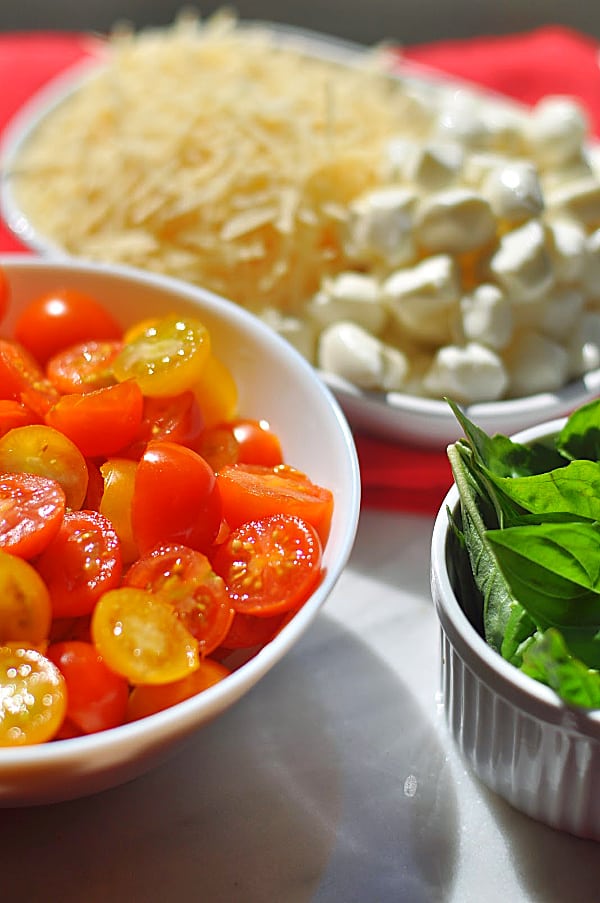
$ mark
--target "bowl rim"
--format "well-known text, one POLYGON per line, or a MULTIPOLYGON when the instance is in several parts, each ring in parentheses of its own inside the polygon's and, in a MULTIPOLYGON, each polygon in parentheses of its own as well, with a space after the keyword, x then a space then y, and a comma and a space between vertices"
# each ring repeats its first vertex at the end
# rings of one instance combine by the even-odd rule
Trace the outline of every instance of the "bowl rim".
POLYGON ((59 742, 17 747, 0 747, 0 783, 3 769, 50 766, 54 763, 79 765, 86 752, 93 750, 95 755, 129 745, 139 737, 182 735, 189 734, 231 706, 281 660, 312 622, 336 584, 350 557, 358 527, 361 497, 360 471, 357 451, 349 424, 337 400, 304 357, 285 340, 251 313, 233 302, 199 286, 172 277, 141 270, 131 266, 93 262, 75 258, 50 258, 21 253, 0 254, 0 266, 15 270, 63 270, 129 281, 178 294, 187 301, 196 300, 217 315, 223 310, 252 334, 261 333, 287 357, 294 358, 294 364, 326 402, 340 435, 340 443, 346 451, 345 467, 349 478, 346 494, 347 517, 342 521, 335 567, 326 568, 322 581, 307 602, 282 629, 278 635, 224 680, 196 695, 152 715, 97 733, 65 739, 59 742), (198 724, 200 712, 205 715, 198 724))
MULTIPOLYGON (((533 717, 574 733, 580 733, 600 742, 600 709, 587 709, 567 706, 552 689, 525 674, 490 647, 469 620, 458 600, 451 582, 447 565, 447 545, 451 530, 448 511, 453 511, 459 506, 459 492, 454 483, 446 495, 435 519, 431 547, 431 567, 432 595, 440 626, 468 668, 494 692, 533 717)), ((559 418, 529 428, 513 435, 512 440, 523 444, 555 434, 567 419, 559 418)))

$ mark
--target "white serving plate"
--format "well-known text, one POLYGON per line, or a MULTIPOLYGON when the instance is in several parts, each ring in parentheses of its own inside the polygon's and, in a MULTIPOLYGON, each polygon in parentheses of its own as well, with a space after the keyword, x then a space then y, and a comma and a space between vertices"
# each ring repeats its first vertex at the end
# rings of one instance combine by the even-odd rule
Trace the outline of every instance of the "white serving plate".
MULTIPOLYGON (((445 401, 397 392, 372 392, 364 391, 336 376, 320 371, 320 376, 337 398, 354 430, 367 432, 387 440, 442 449, 462 435, 454 417, 445 401)), ((23 147, 46 117, 82 85, 102 65, 103 43, 98 41, 98 57, 73 66, 52 80, 23 106, 6 128, 0 146, 0 210, 8 227, 20 241, 35 253, 55 258, 68 256, 66 251, 38 230, 20 207, 14 193, 11 177, 23 147)), ((467 415, 487 432, 511 434, 536 424, 563 416, 600 393, 600 370, 593 370, 559 390, 516 399, 477 403, 466 408, 467 415)), ((509 110, 523 110, 523 105, 501 95, 401 58, 396 53, 390 66, 393 76, 407 84, 419 96, 433 100, 460 92, 485 100, 486 104, 509 110)), ((273 23, 249 22, 240 25, 259 26, 272 32, 279 42, 312 56, 352 66, 359 63, 366 50, 363 46, 303 29, 273 23)), ((600 164, 600 149, 595 146, 589 149, 590 158, 600 164)))

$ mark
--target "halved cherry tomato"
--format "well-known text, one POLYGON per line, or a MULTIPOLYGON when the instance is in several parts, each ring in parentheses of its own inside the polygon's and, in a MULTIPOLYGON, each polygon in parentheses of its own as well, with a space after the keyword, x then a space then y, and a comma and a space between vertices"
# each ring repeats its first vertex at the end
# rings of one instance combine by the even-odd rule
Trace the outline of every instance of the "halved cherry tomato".
POLYGON ((205 659, 200 662, 198 669, 186 677, 171 683, 160 685, 140 685, 133 688, 129 698, 127 713, 127 720, 132 721, 151 715, 170 707, 203 691, 221 681, 230 674, 229 669, 217 662, 210 659, 205 659))
POLYGON ((98 465, 93 459, 87 457, 86 461, 88 472, 88 486, 85 499, 81 507, 87 510, 99 510, 104 489, 104 481, 98 465))
POLYGON ((63 396, 47 413, 45 419, 47 424, 62 432, 75 443, 85 457, 95 457, 115 455, 132 442, 140 428, 143 406, 143 397, 139 387, 135 381, 132 380, 84 394, 72 394, 63 396))
POLYGON ((203 369, 193 386, 206 426, 212 426, 231 419, 237 414, 238 396, 237 385, 230 370, 224 362, 210 353, 206 360, 203 369))
POLYGON ((35 646, 48 638, 51 622, 51 605, 48 591, 37 571, 31 564, 11 554, 0 551, 0 644, 15 641, 27 641, 35 646))
POLYGON ((231 527, 236 527, 248 521, 280 513, 298 516, 315 527, 324 546, 328 538, 333 510, 333 495, 331 491, 315 484, 303 473, 287 465, 281 465, 271 468, 258 465, 238 464, 221 468, 217 475, 217 482, 221 494, 223 517, 231 527))
POLYGON ((36 566, 49 591, 52 605, 53 616, 58 618, 83 616, 91 612, 100 596, 120 583, 122 568, 119 540, 111 522, 97 511, 67 511, 64 516, 59 531, 36 561, 36 566))
POLYGON ((236 611, 230 628, 221 646, 225 649, 230 650, 251 648, 255 646, 263 646, 274 638, 283 624, 286 617, 285 613, 269 616, 261 616, 246 614, 236 611))
POLYGON ((126 344, 113 363, 113 371, 119 382, 135 378, 145 396, 155 397, 174 396, 191 389, 200 378, 210 351, 210 341, 208 331, 202 323, 192 318, 183 318, 172 315, 155 322, 126 344))
POLYGON ((67 507, 76 509, 81 507, 87 491, 88 479, 88 471, 85 459, 75 444, 63 434, 49 426, 37 424, 15 428, 0 438, 0 472, 19 472, 35 474, 51 478, 59 483, 65 493, 67 507))
POLYGON ((50 645, 46 655, 60 670, 65 680, 67 689, 67 704, 66 715, 70 723, 86 734, 109 729, 117 726, 125 722, 129 693, 129 686, 127 680, 109 669, 105 664, 93 644, 79 641, 66 641, 50 645))
POLYGON ((235 612, 264 616, 277 615, 299 606, 307 599, 321 579, 322 546, 315 528, 298 517, 278 514, 246 523, 232 532, 227 541, 216 550, 213 559, 214 568, 224 579, 235 612))
POLYGON ((126 575, 124 583, 129 586, 135 586, 161 595, 170 601, 178 617, 198 642, 200 656, 206 656, 222 643, 229 630, 233 617, 233 611, 224 582, 213 570, 212 566, 204 554, 188 547, 177 544, 159 546, 133 564, 126 575))
POLYGON ((106 592, 98 601, 92 617, 91 628, 93 642, 108 667, 127 678, 133 684, 156 684, 169 683, 182 678, 198 668, 199 663, 197 643, 178 618, 168 600, 139 588, 123 587, 106 592))
POLYGON ((10 430, 15 428, 34 424, 40 422, 40 417, 26 405, 16 400, 0 399, 0 436, 4 435, 10 430))
POLYGON ((148 442, 154 440, 168 440, 194 449, 200 440, 204 426, 204 421, 195 395, 189 391, 173 397, 145 397, 141 425, 138 435, 130 447, 125 450, 127 455, 139 459, 145 450, 148 442))
POLYGON ((57 390, 47 378, 38 363, 28 351, 17 343, 0 338, 0 397, 20 402, 26 405, 39 417, 43 417, 50 407, 57 402, 60 396, 57 390))
POLYGON ((209 465, 194 451, 171 442, 154 441, 149 443, 146 450, 137 467, 132 508, 132 520, 134 537, 142 554, 148 552, 158 544, 179 543, 204 552, 210 548, 219 530, 221 522, 221 503, 215 475, 209 465))
POLYGON ((9 305, 10 289, 8 279, 5 270, 0 267, 0 320, 2 320, 6 314, 9 305))
POLYGON ((15 323, 14 336, 35 358, 42 366, 51 357, 69 346, 92 339, 96 341, 120 339, 122 335, 122 329, 115 319, 99 301, 87 294, 75 289, 58 286, 54 291, 45 294, 31 301, 22 312, 15 323))
POLYGON ((0 547, 6 551, 23 558, 32 558, 44 550, 57 533, 62 522, 65 511, 65 494, 58 481, 37 475, 18 473, 6 473, 0 475, 0 547))
POLYGON ((18 648, 0 645, 0 747, 11 747, 38 744, 53 739, 62 724, 66 711, 66 683, 60 671, 53 662, 36 650, 22 647, 18 648))
POLYGON ((205 429, 196 448, 211 465, 216 472, 224 466, 241 463, 273 467, 283 463, 282 449, 278 436, 271 430, 267 420, 237 419, 227 423, 222 423, 214 427, 205 429))
POLYGON ((137 466, 135 461, 123 458, 110 458, 100 466, 100 472, 103 479, 103 490, 99 503, 98 510, 110 520, 119 538, 123 563, 128 564, 138 558, 138 547, 133 534, 132 521, 132 504, 137 466))
POLYGON ((118 340, 106 340, 104 341, 88 341, 67 347, 47 361, 46 372, 48 378, 61 394, 83 393, 107 387, 115 383, 111 365, 124 344, 118 340))

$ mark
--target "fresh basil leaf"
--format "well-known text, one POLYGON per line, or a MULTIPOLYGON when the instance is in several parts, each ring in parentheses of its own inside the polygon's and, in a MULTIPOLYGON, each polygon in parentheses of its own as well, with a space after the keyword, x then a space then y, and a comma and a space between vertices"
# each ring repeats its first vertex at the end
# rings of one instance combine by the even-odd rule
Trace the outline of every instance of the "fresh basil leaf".
POLYGON ((556 439, 556 446, 564 456, 571 460, 586 459, 594 461, 600 461, 600 399, 595 399, 579 408, 571 414, 556 439))
POLYGON ((524 646, 536 633, 536 624, 521 604, 515 601, 511 604, 509 617, 507 621, 501 648, 501 653, 504 658, 519 667, 522 662, 522 655, 524 646))
POLYGON ((557 513, 563 512, 600 521, 600 463, 583 460, 578 460, 548 473, 512 478, 501 477, 489 472, 490 480, 511 499, 523 508, 534 514, 557 513))
POLYGON ((581 660, 589 667, 595 669, 600 669, 600 633, 592 628, 562 628, 561 632, 573 656, 581 660))
POLYGON ((568 704, 576 706, 593 708, 600 707, 600 672, 591 669, 572 655, 559 631, 550 628, 535 640, 524 652, 522 668, 523 672, 552 688, 568 704))
POLYGON ((513 596, 526 610, 541 630, 551 626, 566 627, 593 627, 600 630, 600 528, 597 524, 554 525, 536 525, 488 532, 487 540, 493 548, 496 559, 513 596))
POLYGON ((461 502, 462 531, 470 563, 474 581, 482 597, 482 614, 481 618, 485 639, 491 647, 500 652, 506 627, 511 613, 511 607, 515 600, 511 594, 486 537, 487 527, 482 518, 479 506, 482 498, 477 480, 468 464, 468 456, 464 456, 464 449, 459 442, 448 448, 448 455, 461 502))

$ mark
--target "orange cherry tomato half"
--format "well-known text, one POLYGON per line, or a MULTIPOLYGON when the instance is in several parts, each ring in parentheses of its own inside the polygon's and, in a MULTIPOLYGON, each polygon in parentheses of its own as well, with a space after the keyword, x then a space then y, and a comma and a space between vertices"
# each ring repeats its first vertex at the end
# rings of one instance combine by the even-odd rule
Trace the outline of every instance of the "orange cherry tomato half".
POLYGON ((204 554, 188 547, 176 544, 159 546, 132 565, 123 582, 129 586, 135 586, 161 595, 170 601, 178 617, 192 635, 197 639, 200 656, 206 656, 222 643, 229 630, 234 614, 224 582, 213 570, 212 566, 204 554))
POLYGON ((168 440, 191 448, 195 448, 202 434, 204 422, 196 397, 191 391, 172 397, 146 397, 144 401, 142 420, 138 436, 126 451, 127 455, 139 459, 143 453, 149 441, 158 440, 168 440))
POLYGON ((43 743, 54 738, 60 728, 66 714, 67 694, 65 681, 57 666, 37 650, 3 645, 0 649, 0 747, 13 747, 43 743))
POLYGON ((267 422, 249 419, 239 419, 205 429, 195 447, 217 473, 225 465, 242 463, 273 467, 283 463, 283 456, 280 441, 267 422))
POLYGON ((65 494, 67 506, 75 509, 80 508, 86 495, 88 482, 88 469, 85 459, 75 444, 63 434, 49 426, 35 424, 13 429, 0 438, 0 472, 23 472, 41 475, 56 480, 61 486, 65 494))
POLYGON ((224 579, 235 612, 264 616, 278 615, 304 603, 321 579, 322 546, 317 532, 313 526, 297 517, 281 514, 246 523, 232 532, 227 541, 216 550, 213 559, 214 568, 224 579))
POLYGON ((303 473, 287 465, 272 467, 239 464, 224 467, 217 473, 217 483, 221 494, 223 517, 232 529, 248 521, 280 513, 298 516, 314 526, 325 546, 329 533, 333 511, 333 495, 330 490, 316 485, 303 473))
POLYGON ((209 549, 218 533, 221 522, 221 502, 214 472, 201 456, 187 448, 168 441, 154 441, 149 443, 137 467, 132 505, 132 520, 134 537, 142 554, 147 553, 158 544, 177 543, 205 552, 209 549))
POLYGON ((230 674, 229 669, 217 662, 210 659, 205 659, 200 662, 198 669, 186 677, 171 683, 160 685, 140 685, 133 688, 129 698, 127 713, 127 721, 133 721, 154 714, 200 693, 219 682, 230 674))
POLYGON ((83 616, 91 612, 100 596, 120 583, 122 568, 119 540, 111 522, 97 511, 67 511, 56 535, 36 561, 36 568, 48 588, 54 617, 59 618, 83 616))
POLYGON ((139 387, 133 380, 84 394, 72 394, 63 396, 47 413, 45 419, 46 423, 63 433, 74 442, 85 457, 97 457, 115 455, 132 442, 138 432, 142 418, 143 398, 139 387))
POLYGON ((115 383, 111 365, 123 346, 122 341, 112 340, 88 341, 68 347, 49 359, 46 366, 46 373, 48 378, 61 394, 83 393, 107 387, 115 383))
POLYGON ((156 684, 169 683, 182 678, 198 668, 199 663, 197 643, 178 618, 169 601, 160 596, 135 587, 123 587, 106 592, 100 599, 92 615, 91 629, 93 642, 108 667, 127 678, 131 684, 156 684))
POLYGON ((0 397, 20 402, 26 405, 37 415, 41 418, 60 397, 58 391, 47 378, 40 366, 30 353, 24 348, 16 343, 5 339, 0 339, 0 397))
POLYGON ((37 571, 31 564, 11 554, 0 551, 0 644, 16 641, 27 641, 35 646, 48 638, 51 622, 51 605, 48 591, 37 571))
POLYGON ((58 668, 65 679, 67 691, 67 702, 66 717, 80 732, 87 734, 116 727, 125 721, 128 703, 129 687, 127 680, 122 676, 115 673, 108 668, 92 643, 74 640, 55 643, 49 646, 46 655, 58 668))
POLYGON ((122 329, 115 319, 100 302, 86 293, 73 289, 58 286, 54 291, 45 294, 31 301, 17 318, 14 329, 14 336, 35 358, 42 366, 51 357, 69 346, 89 340, 99 341, 121 339, 122 329))
POLYGON ((32 558, 44 550, 58 532, 65 513, 65 494, 59 483, 52 479, 36 475, 21 473, 0 473, 0 548, 15 555, 27 559, 32 558))
POLYGON ((4 435, 12 429, 19 427, 35 424, 40 422, 39 416, 26 405, 18 401, 7 399, 0 399, 0 436, 4 435))

